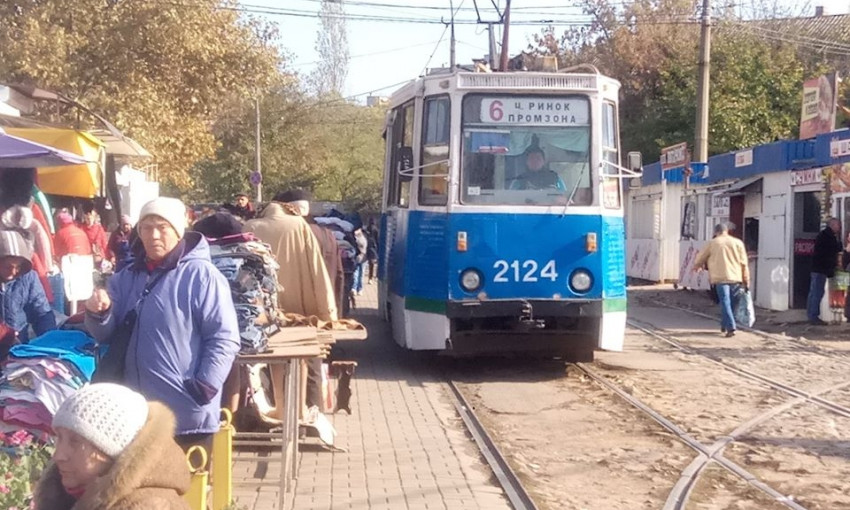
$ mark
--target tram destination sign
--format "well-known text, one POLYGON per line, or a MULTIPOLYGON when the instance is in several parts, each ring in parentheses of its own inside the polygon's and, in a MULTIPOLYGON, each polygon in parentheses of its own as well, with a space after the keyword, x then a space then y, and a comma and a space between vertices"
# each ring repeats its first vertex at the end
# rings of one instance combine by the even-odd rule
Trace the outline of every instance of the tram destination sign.
POLYGON ((481 100, 480 114, 482 123, 491 124, 536 126, 584 126, 589 124, 589 109, 587 100, 579 98, 504 97, 488 97, 481 100))

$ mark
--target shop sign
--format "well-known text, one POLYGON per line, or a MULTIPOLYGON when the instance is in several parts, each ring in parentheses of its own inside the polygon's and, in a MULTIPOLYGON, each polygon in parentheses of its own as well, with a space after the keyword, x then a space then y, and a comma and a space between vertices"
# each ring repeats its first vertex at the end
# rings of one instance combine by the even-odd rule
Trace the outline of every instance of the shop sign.
POLYGON ((823 175, 821 167, 814 169, 810 169, 791 172, 791 186, 797 186, 809 184, 823 183, 823 175))
POLYGON ((815 241, 814 239, 794 239, 794 255, 813 255, 814 251, 815 241))
POLYGON ((490 124, 518 125, 531 126, 580 126, 589 124, 589 103, 586 99, 574 98, 567 99, 563 98, 515 97, 499 97, 481 99, 480 112, 481 123, 490 124))
POLYGON ((830 154, 832 158, 837 158, 845 156, 850 156, 850 139, 843 140, 835 140, 831 141, 830 146, 830 154))
POLYGON ((753 150, 751 149, 746 150, 735 153, 735 166, 736 168, 744 166, 748 166, 753 164, 753 150))
POLYGON ((685 166, 690 161, 690 155, 687 146, 687 142, 684 142, 671 146, 662 149, 660 160, 662 171, 685 166))
POLYGON ((728 217, 730 212, 730 197, 725 195, 713 195, 711 198, 711 217, 728 217))

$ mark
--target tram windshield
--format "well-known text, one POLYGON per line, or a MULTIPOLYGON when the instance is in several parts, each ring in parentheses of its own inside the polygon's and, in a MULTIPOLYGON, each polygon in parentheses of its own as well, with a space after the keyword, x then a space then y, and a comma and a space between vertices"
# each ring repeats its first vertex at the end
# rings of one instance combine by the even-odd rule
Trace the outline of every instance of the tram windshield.
POLYGON ((490 205, 565 205, 569 199, 570 205, 590 205, 593 199, 591 186, 589 101, 583 96, 555 97, 502 97, 470 95, 463 100, 463 156, 461 201, 465 204, 490 205))

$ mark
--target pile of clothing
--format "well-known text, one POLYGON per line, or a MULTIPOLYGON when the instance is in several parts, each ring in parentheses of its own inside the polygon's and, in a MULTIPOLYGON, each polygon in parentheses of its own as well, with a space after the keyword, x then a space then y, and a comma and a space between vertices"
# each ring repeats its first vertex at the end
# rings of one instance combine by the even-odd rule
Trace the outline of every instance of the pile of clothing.
POLYGON ((278 290, 277 277, 278 265, 269 246, 258 241, 253 234, 247 233, 216 239, 210 239, 210 245, 212 262, 228 280, 237 314, 240 334, 242 354, 259 354, 268 350, 268 337, 278 331, 277 314, 277 294, 278 290))
POLYGON ((320 217, 313 218, 317 223, 331 230, 337 241, 346 272, 353 272, 359 252, 357 240, 355 236, 355 227, 353 223, 339 217, 332 216, 320 217))
POLYGON ((0 380, 0 432, 6 433, 25 430, 35 438, 43 438, 52 433, 51 426, 52 418, 61 403, 90 380, 95 368, 95 357, 96 345, 94 339, 82 331, 54 330, 32 340, 27 344, 17 345, 11 348, 8 359, 2 364, 2 376, 0 380))

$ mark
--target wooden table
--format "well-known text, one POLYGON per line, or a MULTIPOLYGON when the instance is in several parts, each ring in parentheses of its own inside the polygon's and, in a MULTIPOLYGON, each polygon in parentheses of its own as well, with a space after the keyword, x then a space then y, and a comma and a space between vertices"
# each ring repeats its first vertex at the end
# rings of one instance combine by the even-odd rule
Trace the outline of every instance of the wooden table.
POLYGON ((269 338, 269 351, 261 354, 241 355, 236 359, 238 364, 255 364, 262 363, 279 366, 284 370, 283 414, 281 433, 236 433, 233 446, 272 446, 275 440, 281 440, 281 449, 280 454, 281 470, 279 483, 273 484, 266 482, 240 482, 240 485, 267 486, 276 484, 279 488, 279 510, 290 508, 293 499, 292 484, 297 470, 297 448, 299 415, 303 392, 301 381, 302 361, 322 356, 323 352, 317 338, 317 329, 310 327, 295 327, 283 329, 269 338))
POLYGON ((261 486, 278 485, 280 493, 279 510, 291 508, 294 497, 292 490, 292 483, 297 473, 298 433, 303 400, 306 390, 306 361, 318 357, 326 357, 335 343, 342 341, 361 341, 367 338, 367 330, 320 330, 307 326, 285 327, 268 339, 269 350, 263 354, 241 355, 236 359, 239 364, 258 364, 279 365, 284 371, 283 417, 281 433, 250 433, 236 432, 233 446, 272 446, 275 440, 281 440, 280 460, 281 464, 281 473, 279 483, 273 484, 266 482, 239 482, 243 486, 261 486))

